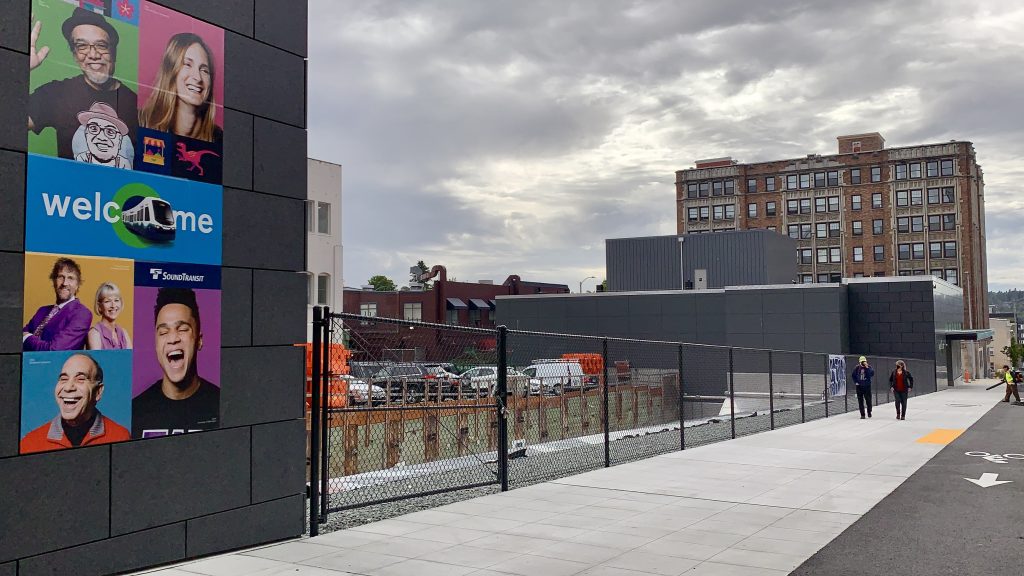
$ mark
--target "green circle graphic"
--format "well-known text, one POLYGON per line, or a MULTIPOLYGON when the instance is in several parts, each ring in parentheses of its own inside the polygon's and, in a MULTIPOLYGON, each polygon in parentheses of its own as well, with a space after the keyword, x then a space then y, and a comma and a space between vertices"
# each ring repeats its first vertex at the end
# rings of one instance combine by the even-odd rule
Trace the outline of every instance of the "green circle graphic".
POLYGON ((159 194, 151 187, 142 183, 137 182, 127 184, 120 188, 114 196, 113 201, 118 207, 116 214, 118 220, 112 224, 114 231, 120 240, 125 244, 131 247, 138 248, 147 248, 153 245, 154 243, 134 234, 125 227, 120 217, 123 206, 127 199, 135 196, 160 198, 159 194))

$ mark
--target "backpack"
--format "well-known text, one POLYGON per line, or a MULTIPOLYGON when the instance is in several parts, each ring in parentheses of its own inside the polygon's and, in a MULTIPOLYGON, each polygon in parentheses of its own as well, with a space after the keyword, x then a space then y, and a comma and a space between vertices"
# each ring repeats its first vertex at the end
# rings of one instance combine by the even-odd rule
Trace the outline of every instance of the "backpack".
POLYGON ((1017 370, 1012 370, 1013 378, 1013 382, 1016 384, 1024 382, 1024 373, 1017 370))

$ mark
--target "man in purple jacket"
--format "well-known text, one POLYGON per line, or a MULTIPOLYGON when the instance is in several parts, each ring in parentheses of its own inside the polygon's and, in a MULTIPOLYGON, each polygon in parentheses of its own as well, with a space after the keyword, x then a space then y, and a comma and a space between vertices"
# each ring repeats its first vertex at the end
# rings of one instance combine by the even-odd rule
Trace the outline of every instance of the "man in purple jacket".
POLYGON ((80 267, 73 259, 61 257, 56 260, 50 275, 55 290, 56 304, 40 307, 23 329, 23 351, 54 351, 83 349, 92 320, 92 314, 88 307, 82 304, 76 297, 82 278, 80 267))

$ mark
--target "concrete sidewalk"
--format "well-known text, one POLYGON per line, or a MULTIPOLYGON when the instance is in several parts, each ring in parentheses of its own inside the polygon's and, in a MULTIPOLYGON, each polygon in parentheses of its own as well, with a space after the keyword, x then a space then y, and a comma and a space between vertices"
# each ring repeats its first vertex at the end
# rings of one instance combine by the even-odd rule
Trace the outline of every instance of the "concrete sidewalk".
POLYGON ((1001 391, 984 391, 985 381, 911 399, 906 420, 897 422, 892 404, 875 407, 873 419, 861 420, 857 412, 674 453, 323 535, 195 561, 148 573, 160 576, 311 575, 522 576, 767 575, 787 575, 883 499, 943 448, 956 434, 933 434, 939 443, 917 442, 937 430, 964 430, 973 424, 1001 398, 1001 391))

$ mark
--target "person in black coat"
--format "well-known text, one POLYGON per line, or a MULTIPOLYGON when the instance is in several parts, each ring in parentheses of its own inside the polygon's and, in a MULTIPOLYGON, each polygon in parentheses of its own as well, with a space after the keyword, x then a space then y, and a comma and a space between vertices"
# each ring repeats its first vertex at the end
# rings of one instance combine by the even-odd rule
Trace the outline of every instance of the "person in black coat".
POLYGON ((906 368, 905 364, 902 360, 898 360, 894 369, 889 378, 890 386, 894 393, 897 417, 898 420, 905 420, 908 396, 913 387, 913 376, 906 368))

